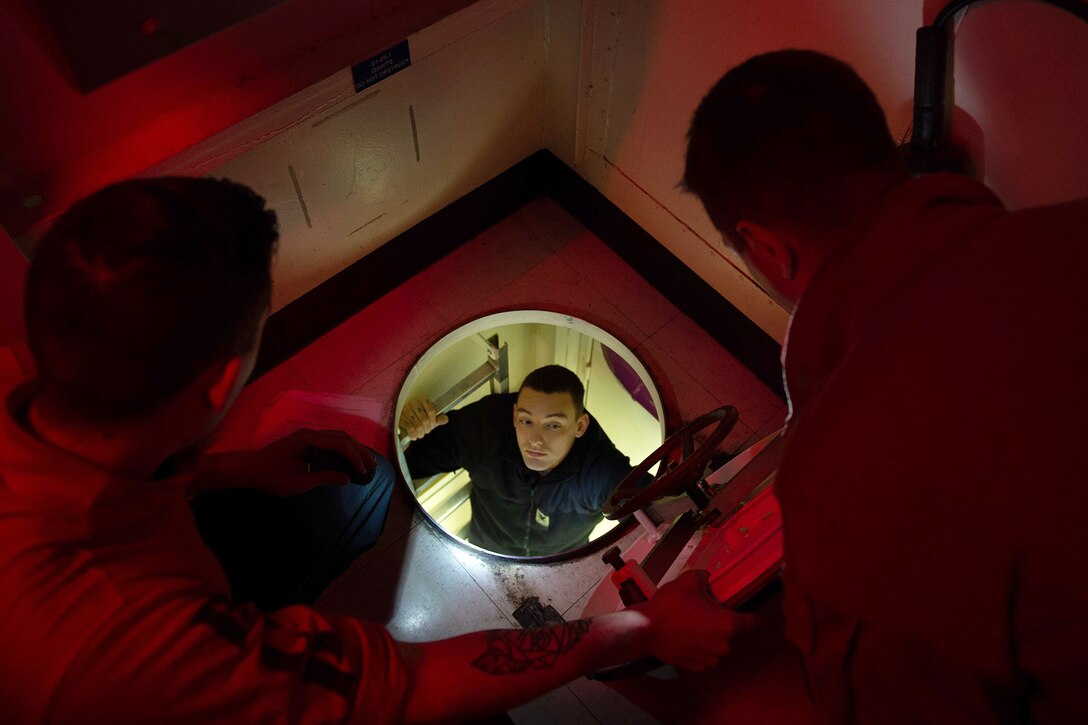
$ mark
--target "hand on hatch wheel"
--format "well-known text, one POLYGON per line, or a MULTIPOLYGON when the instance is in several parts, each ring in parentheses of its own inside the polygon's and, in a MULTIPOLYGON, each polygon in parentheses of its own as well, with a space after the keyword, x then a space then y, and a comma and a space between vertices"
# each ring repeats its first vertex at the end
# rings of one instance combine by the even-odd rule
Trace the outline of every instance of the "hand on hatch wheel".
POLYGON ((733 637, 739 632, 753 629, 757 620, 756 615, 742 614, 722 607, 713 596, 709 588, 709 574, 705 571, 688 571, 659 589, 651 600, 631 608, 646 615, 652 621, 649 632, 651 653, 661 661, 695 671, 701 671, 714 665, 729 650, 733 637))

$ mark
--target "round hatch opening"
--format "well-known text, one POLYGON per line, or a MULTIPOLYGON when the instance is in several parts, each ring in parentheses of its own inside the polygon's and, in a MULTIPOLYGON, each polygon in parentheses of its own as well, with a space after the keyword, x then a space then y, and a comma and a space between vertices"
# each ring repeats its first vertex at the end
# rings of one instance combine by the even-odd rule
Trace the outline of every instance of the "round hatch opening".
POLYGON ((612 334, 579 318, 550 311, 520 310, 497 313, 473 320, 444 335, 424 353, 408 373, 398 395, 395 419, 399 424, 393 449, 402 475, 427 521, 461 546, 501 558, 543 563, 574 559, 605 548, 628 531, 632 523, 605 520, 599 508, 623 475, 663 443, 666 416, 657 387, 639 358, 612 334), (450 419, 413 442, 410 435, 419 419, 421 400, 429 401, 439 415, 450 419), (562 392, 574 376, 584 391, 584 423, 571 394, 562 392), (518 396, 527 375, 548 366, 556 366, 533 377, 540 390, 528 387, 518 396))

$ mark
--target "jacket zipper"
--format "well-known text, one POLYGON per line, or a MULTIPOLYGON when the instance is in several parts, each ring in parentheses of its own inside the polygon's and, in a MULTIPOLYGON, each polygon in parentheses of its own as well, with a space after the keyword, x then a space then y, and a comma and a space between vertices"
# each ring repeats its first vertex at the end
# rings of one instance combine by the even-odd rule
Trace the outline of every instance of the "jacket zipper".
POLYGON ((536 508, 535 504, 536 482, 534 481, 530 486, 530 506, 528 512, 528 518, 525 532, 524 547, 524 556, 530 556, 530 541, 533 524, 535 520, 535 516, 536 508))

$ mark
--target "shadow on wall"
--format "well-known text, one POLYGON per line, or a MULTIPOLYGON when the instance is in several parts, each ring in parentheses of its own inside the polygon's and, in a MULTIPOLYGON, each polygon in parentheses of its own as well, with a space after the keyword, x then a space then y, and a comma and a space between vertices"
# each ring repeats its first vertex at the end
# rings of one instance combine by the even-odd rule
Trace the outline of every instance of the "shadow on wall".
POLYGON ((951 115, 951 141, 953 146, 963 151, 968 159, 968 173, 977 179, 984 180, 986 176, 986 143, 985 134, 981 126, 973 116, 960 106, 954 104, 951 115))
MULTIPOLYGON (((715 0, 694 0, 681 6, 665 3, 628 5, 615 0, 602 4, 595 19, 594 56, 594 79, 601 77, 611 59, 612 83, 602 85, 607 94, 606 113, 603 132, 590 137, 590 148, 634 176, 660 201, 676 195, 675 188, 682 176, 687 127, 698 102, 725 72, 757 54, 788 48, 808 48, 833 55, 851 64, 869 84, 887 110, 893 135, 902 135, 911 119, 909 103, 913 93, 914 30, 922 21, 921 1, 878 7, 856 1, 833 6, 812 0, 770 0, 760 3, 721 4, 715 0), (641 172, 653 168, 656 180, 641 172)), ((688 205, 680 206, 681 216, 688 215, 688 205)), ((702 219, 688 221, 702 227, 702 219)))
MULTIPOLYGON (((1044 3, 1006 2, 974 3, 954 21, 955 103, 972 115, 985 131, 986 147, 964 146, 977 166, 985 166, 979 177, 1012 209, 1050 204, 1088 196, 1088 136, 1084 132, 1084 120, 1088 115, 1088 66, 1083 61, 1088 55, 1088 24, 1070 13, 1044 3)), ((953 114, 953 140, 961 135, 960 118, 953 114)), ((968 134, 963 142, 972 142, 968 134)))
MULTIPOLYGON (((591 98, 589 148, 640 187, 650 201, 663 205, 706 241, 718 239, 697 200, 678 192, 688 122, 697 103, 723 73, 755 54, 783 48, 811 48, 840 58, 853 66, 874 91, 885 110, 893 138, 906 138, 912 117, 916 30, 947 4, 947 0, 910 0, 900 3, 866 3, 856 0, 831 5, 813 0, 767 0, 757 3, 721 3, 716 0, 692 0, 686 3, 629 3, 607 0, 598 4, 594 30, 594 94, 591 98)), ((1088 65, 1081 62, 1088 47, 1088 25, 1069 13, 1047 4, 1007 1, 973 4, 954 21, 953 65, 955 80, 952 138, 969 156, 977 174, 1012 208, 1052 203, 1088 195, 1088 168, 1080 161, 1088 155, 1088 135, 1083 133, 1083 120, 1088 114, 1088 65)))

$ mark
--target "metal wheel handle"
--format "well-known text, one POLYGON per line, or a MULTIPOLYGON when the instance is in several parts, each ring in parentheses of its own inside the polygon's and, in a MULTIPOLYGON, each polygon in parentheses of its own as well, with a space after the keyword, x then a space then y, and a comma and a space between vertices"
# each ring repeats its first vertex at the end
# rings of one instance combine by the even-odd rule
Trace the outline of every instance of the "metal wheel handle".
POLYGON ((603 514, 610 519, 620 519, 664 497, 683 493, 700 478, 709 459, 737 422, 739 415, 735 406, 724 406, 703 415, 684 426, 664 441, 662 445, 631 471, 613 491, 603 507, 603 514), (661 464, 654 480, 647 487, 640 486, 650 468, 657 463, 661 464), (695 435, 716 422, 716 427, 700 445, 695 446, 695 435))

